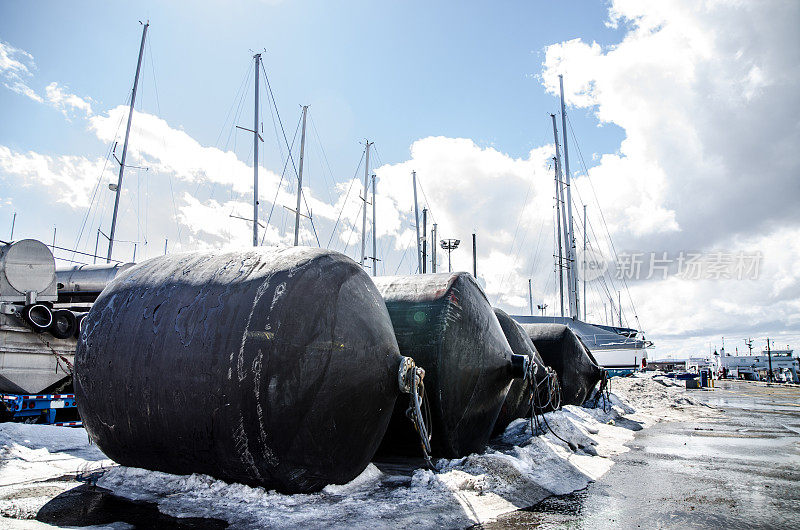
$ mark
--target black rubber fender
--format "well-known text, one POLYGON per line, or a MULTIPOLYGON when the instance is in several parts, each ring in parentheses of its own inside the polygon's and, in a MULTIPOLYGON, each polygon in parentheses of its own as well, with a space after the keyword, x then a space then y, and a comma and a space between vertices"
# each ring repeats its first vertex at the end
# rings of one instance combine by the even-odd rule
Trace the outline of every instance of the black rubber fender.
POLYGON ((123 465, 180 474, 204 473, 229 482, 239 482, 291 493, 316 491, 328 484, 349 482, 365 469, 383 437, 400 390, 397 375, 401 358, 384 302, 367 273, 351 259, 337 252, 301 247, 173 254, 148 260, 118 275, 102 292, 86 317, 78 344, 75 366, 75 390, 79 411, 88 433, 106 455, 123 465))

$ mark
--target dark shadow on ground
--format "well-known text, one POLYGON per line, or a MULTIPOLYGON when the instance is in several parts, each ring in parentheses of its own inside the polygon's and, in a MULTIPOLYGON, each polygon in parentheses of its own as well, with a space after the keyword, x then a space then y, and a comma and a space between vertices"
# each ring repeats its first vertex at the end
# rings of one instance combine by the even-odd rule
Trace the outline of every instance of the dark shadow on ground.
POLYGON ((634 431, 641 431, 643 428, 643 423, 626 418, 621 417, 614 420, 614 424, 619 427, 625 428, 634 431))
POLYGON ((132 501, 111 495, 109 491, 102 488, 89 486, 84 484, 63 493, 51 500, 40 509, 36 517, 38 521, 57 526, 81 526, 100 525, 121 522, 127 523, 137 528, 196 529, 220 529, 227 528, 228 524, 223 520, 200 518, 178 518, 160 513, 155 503, 140 502, 132 501))

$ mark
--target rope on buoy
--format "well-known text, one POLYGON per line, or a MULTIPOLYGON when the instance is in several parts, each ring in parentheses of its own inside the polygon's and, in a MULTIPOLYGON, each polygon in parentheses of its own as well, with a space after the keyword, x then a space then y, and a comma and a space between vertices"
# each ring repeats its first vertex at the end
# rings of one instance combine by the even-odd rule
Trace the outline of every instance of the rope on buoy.
POLYGON ((405 413, 413 425, 420 438, 420 443, 423 456, 429 469, 435 469, 430 458, 431 450, 431 439, 430 426, 431 422, 429 401, 426 399, 423 379, 425 372, 423 368, 415 366, 413 359, 409 357, 403 357, 398 376, 401 391, 410 394, 409 405, 405 413))

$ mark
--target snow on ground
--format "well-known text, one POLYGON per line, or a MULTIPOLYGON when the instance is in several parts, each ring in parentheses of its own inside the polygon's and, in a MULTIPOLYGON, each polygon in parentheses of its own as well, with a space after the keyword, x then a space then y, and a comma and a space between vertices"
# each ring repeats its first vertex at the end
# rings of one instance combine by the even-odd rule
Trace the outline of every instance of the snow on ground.
POLYGON ((116 464, 110 460, 94 445, 90 444, 85 429, 15 423, 2 423, 0 427, 0 517, 10 517, 26 519, 33 517, 42 506, 56 496, 76 486, 73 477, 116 464))
MULTIPOLYGON (((638 430, 662 419, 677 420, 700 410, 700 404, 688 396, 678 382, 649 375, 612 379, 611 402, 597 408, 566 406, 563 410, 547 414, 545 433, 532 437, 529 420, 515 420, 487 451, 460 459, 436 461, 436 470, 415 469, 411 477, 385 473, 372 464, 358 477, 346 485, 331 485, 316 494, 287 495, 239 484, 229 484, 205 475, 181 476, 113 465, 104 471, 97 484, 124 498, 156 502, 161 512, 178 517, 211 517, 228 521, 234 527, 306 526, 319 527, 341 526, 360 527, 415 525, 453 527, 488 521, 504 513, 532 505, 550 495, 563 495, 583 488, 604 474, 614 464, 610 457, 628 450, 625 446, 638 430)), ((3 446, 0 473, 0 515, 13 516, 14 501, 5 490, 29 482, 111 465, 95 446, 89 445, 84 431, 32 425, 1 424, 0 442, 3 446)))

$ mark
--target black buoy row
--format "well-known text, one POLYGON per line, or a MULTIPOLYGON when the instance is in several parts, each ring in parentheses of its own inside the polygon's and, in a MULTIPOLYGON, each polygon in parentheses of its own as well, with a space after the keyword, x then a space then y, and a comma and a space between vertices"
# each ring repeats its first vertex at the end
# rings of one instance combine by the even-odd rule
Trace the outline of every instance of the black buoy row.
MULTIPOLYGON (((485 295, 472 276, 465 272, 373 278, 385 301, 401 352, 413 358, 426 372, 425 382, 431 411, 433 456, 449 458, 460 457, 483 449, 491 436, 492 430, 512 381, 525 375, 524 360, 512 351, 485 295)), ((414 440, 408 436, 403 420, 404 412, 399 404, 381 448, 382 453, 409 454, 413 449, 414 440)))
POLYGON ((529 415, 550 363, 528 327, 524 329, 501 311, 494 311, 472 275, 461 273, 370 278, 359 264, 337 252, 301 247, 224 252, 176 254, 151 259, 121 273, 103 291, 84 320, 77 348, 74 382, 79 411, 89 435, 108 456, 120 464, 178 474, 203 473, 228 481, 250 484, 290 493, 316 491, 330 483, 347 483, 361 473, 377 453, 455 458, 485 449, 494 429, 501 430, 513 419, 529 415))

